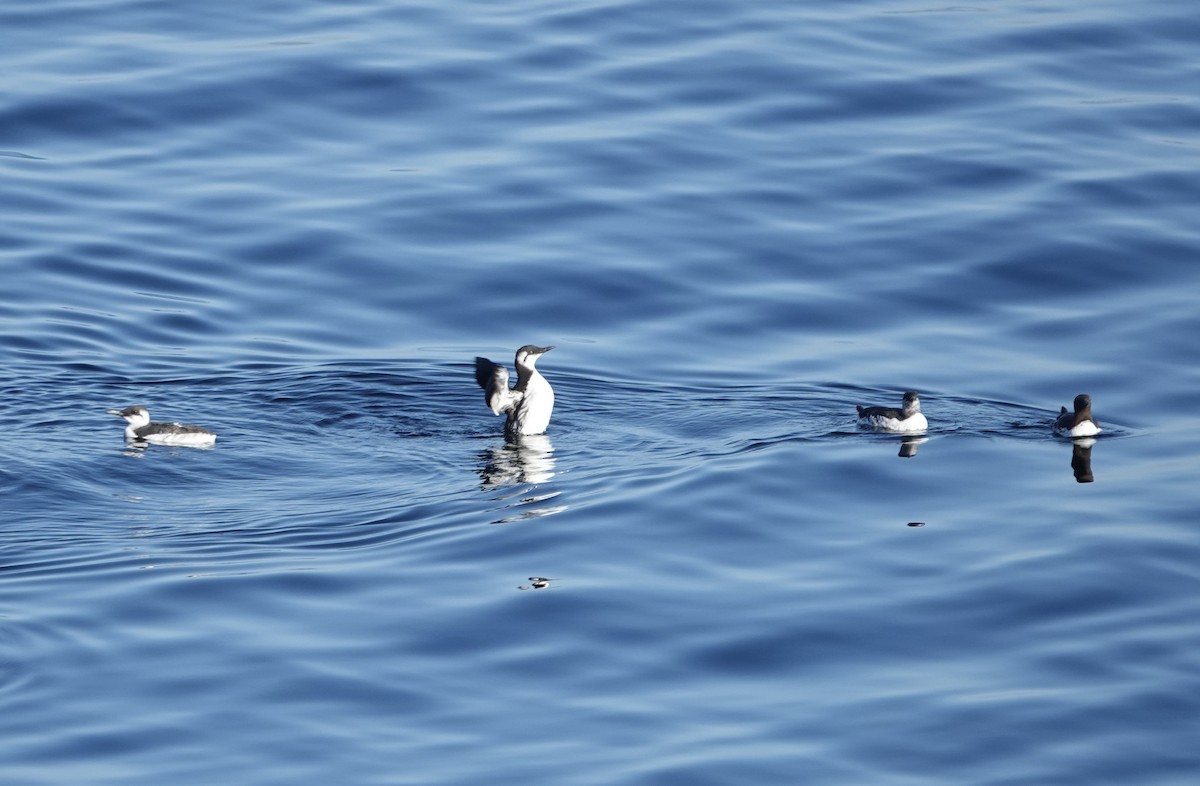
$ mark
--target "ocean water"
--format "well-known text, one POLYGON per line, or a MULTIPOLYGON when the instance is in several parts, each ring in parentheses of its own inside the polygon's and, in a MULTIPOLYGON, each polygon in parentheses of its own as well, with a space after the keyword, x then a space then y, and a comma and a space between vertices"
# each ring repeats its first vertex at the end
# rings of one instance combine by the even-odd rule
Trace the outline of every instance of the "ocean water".
POLYGON ((1200 772, 1200 416, 1200 178, 1200 19, 1189 4, 1041 1, 946 5, 905 2, 372 2, 146 3, 129 0, 18 0, 0 6, 0 721, 0 784, 736 785, 753 784, 1194 784, 1200 772), (539 365, 557 392, 555 416, 547 435, 508 442, 472 378, 476 354, 507 363, 523 343, 555 344, 539 365), (213 450, 128 446, 108 409, 142 403, 158 418, 204 424, 220 434, 213 450), (931 429, 922 442, 858 430, 855 403, 897 405, 904 390, 919 389, 931 429), (1079 392, 1091 393, 1103 432, 1090 446, 1052 436, 1050 421, 1079 392))

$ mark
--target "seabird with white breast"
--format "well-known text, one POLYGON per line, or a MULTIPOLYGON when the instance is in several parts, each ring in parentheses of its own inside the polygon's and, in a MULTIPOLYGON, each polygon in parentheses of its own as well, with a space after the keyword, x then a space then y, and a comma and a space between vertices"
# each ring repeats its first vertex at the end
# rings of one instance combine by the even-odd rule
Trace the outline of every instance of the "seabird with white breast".
POLYGON ((857 406, 859 423, 878 430, 907 433, 926 431, 928 426, 926 418, 921 411, 919 395, 914 391, 904 392, 902 410, 877 406, 869 407, 857 406))
POLYGON ((517 385, 509 388, 509 372, 505 367, 482 357, 475 357, 475 376, 478 383, 485 391, 485 401, 494 415, 507 414, 506 433, 512 435, 535 435, 544 433, 548 427, 554 404, 554 392, 549 383, 535 367, 539 356, 555 348, 551 346, 540 347, 531 344, 520 347, 516 353, 517 385))
POLYGON ((1061 411, 1054 425, 1055 431, 1071 438, 1092 436, 1102 431, 1091 414, 1091 397, 1087 394, 1078 394, 1073 401, 1074 412, 1069 412, 1065 407, 1061 407, 1061 411))
POLYGON ((148 443, 172 446, 207 447, 214 445, 217 434, 202 427, 174 422, 151 422, 148 410, 145 406, 135 405, 119 410, 108 410, 108 414, 122 417, 127 423, 124 435, 129 442, 140 443, 148 443))

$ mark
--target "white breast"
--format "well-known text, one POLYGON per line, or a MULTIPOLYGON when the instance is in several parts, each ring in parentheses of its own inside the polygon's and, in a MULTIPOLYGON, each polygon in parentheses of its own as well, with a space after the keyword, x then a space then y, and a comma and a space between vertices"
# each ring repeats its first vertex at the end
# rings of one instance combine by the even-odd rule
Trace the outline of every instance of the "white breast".
POLYGON ((1060 432, 1066 436, 1075 437, 1089 437, 1099 433, 1102 430, 1091 420, 1085 420, 1070 429, 1061 429, 1060 432))
POLYGON ((554 392, 545 378, 535 371, 529 381, 517 409, 514 427, 517 434, 543 434, 548 428, 554 404, 554 392))
POLYGON ((923 432, 927 430, 927 420, 923 413, 916 413, 910 417, 905 419, 876 416, 865 417, 861 420, 875 429, 906 433, 923 432))

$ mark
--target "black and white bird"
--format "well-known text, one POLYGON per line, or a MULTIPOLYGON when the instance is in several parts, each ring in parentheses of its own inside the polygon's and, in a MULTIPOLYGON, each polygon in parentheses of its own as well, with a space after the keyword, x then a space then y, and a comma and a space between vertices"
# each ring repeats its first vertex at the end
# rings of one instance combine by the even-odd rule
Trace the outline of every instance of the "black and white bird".
POLYGON ((1080 394, 1074 398, 1074 412, 1069 412, 1066 407, 1061 407, 1060 414, 1056 420, 1054 426, 1055 431, 1065 436, 1073 437, 1088 437, 1099 433, 1101 429, 1092 416, 1090 395, 1080 394))
POLYGON ((879 430, 909 433, 926 431, 928 427, 926 416, 921 412, 919 394, 913 390, 904 393, 901 410, 883 407, 865 407, 857 405, 859 424, 879 430))
POLYGON ((173 446, 208 447, 214 445, 217 435, 213 432, 202 427, 174 422, 151 422, 147 407, 136 405, 119 410, 108 410, 108 414, 119 416, 126 420, 125 437, 129 442, 146 443, 173 446))
POLYGON ((485 402, 494 415, 507 414, 506 433, 512 435, 535 435, 544 433, 548 427, 554 404, 554 392, 547 380, 536 370, 536 363, 540 356, 555 348, 551 346, 526 345, 517 350, 515 358, 517 382, 515 387, 509 388, 509 372, 505 367, 482 357, 475 357, 475 374, 477 382, 485 391, 485 402))

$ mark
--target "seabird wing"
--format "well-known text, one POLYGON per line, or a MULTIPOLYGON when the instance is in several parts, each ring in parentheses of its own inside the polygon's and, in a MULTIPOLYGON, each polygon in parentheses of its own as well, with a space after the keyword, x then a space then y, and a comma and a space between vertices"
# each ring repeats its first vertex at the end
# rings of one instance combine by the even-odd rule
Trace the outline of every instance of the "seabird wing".
POLYGON ((174 422, 152 422, 134 431, 140 437, 201 434, 212 433, 207 429, 199 426, 174 422))
POLYGON ((475 361, 475 378, 480 387, 487 390, 493 378, 497 372, 503 373, 507 378, 507 371, 504 367, 494 363, 488 359, 476 356, 475 361))
POLYGON ((519 392, 509 388, 509 372, 504 366, 496 364, 485 358, 477 357, 475 363, 475 374, 477 382, 485 391, 485 402, 495 416, 513 408, 523 395, 519 392))
POLYGON ((903 419, 903 412, 897 409, 878 406, 866 407, 859 405, 857 407, 859 417, 863 418, 867 417, 895 419, 898 420, 903 419))

